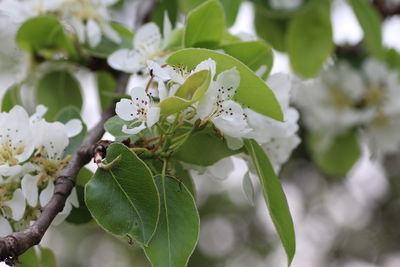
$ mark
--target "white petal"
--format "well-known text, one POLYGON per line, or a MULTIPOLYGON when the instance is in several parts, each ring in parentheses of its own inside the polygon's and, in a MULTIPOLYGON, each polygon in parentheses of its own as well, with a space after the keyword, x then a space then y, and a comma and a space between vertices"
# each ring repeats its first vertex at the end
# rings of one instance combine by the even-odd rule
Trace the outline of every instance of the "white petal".
POLYGON ((35 207, 37 205, 38 199, 38 186, 37 184, 41 176, 42 175, 39 175, 33 176, 29 174, 25 174, 21 181, 21 186, 22 192, 28 203, 31 207, 35 207))
POLYGON ((155 23, 151 22, 146 24, 139 28, 134 37, 134 39, 133 44, 134 48, 139 49, 148 48, 146 49, 152 48, 152 49, 156 48, 160 48, 161 40, 161 35, 158 27, 155 23))
POLYGON ((232 159, 229 157, 228 157, 220 160, 214 164, 208 167, 207 170, 211 176, 217 179, 222 180, 226 179, 234 169, 234 165, 232 159))
POLYGON ((216 62, 210 58, 208 58, 208 59, 201 62, 197 65, 194 71, 194 72, 198 72, 202 70, 209 70, 211 73, 211 78, 213 79, 215 75, 216 71, 216 62))
POLYGON ((163 47, 165 48, 170 43, 172 34, 172 27, 171 22, 169 18, 168 13, 167 11, 164 12, 163 25, 163 47))
POLYGON ((102 23, 101 26, 103 32, 107 38, 108 38, 115 43, 119 43, 121 42, 121 38, 118 33, 118 32, 113 29, 108 23, 102 23))
POLYGON ((217 78, 216 82, 215 87, 219 91, 215 92, 220 96, 219 98, 220 100, 224 100, 231 99, 234 95, 240 83, 240 74, 235 67, 233 68, 220 73, 217 78))
POLYGON ((213 120, 213 122, 217 128, 221 130, 224 133, 232 137, 242 137, 246 134, 250 132, 251 129, 249 128, 247 123, 243 116, 243 110, 239 104, 233 101, 226 101, 222 104, 224 112, 223 112, 213 120))
POLYGON ((159 121, 160 115, 160 108, 158 107, 152 107, 148 110, 147 117, 147 127, 151 127, 156 123, 159 121))
POLYGON ((101 31, 99 26, 94 20, 90 19, 89 19, 86 24, 86 32, 88 40, 90 47, 94 48, 95 47, 100 43, 101 39, 101 31))
POLYGON ((12 218, 17 221, 21 220, 22 219, 25 212, 26 204, 26 202, 21 189, 19 188, 14 191, 13 198, 9 201, 5 202, 4 205, 9 207, 11 209, 12 213, 12 218))
POLYGON ((216 96, 208 94, 210 93, 208 91, 201 99, 199 102, 197 109, 197 113, 200 119, 203 120, 209 116, 213 112, 214 106, 216 102, 216 96))
POLYGON ((153 75, 158 78, 159 78, 160 81, 165 81, 170 79, 170 76, 168 72, 165 68, 163 68, 157 63, 153 61, 149 60, 147 60, 147 65, 150 70, 152 70, 153 75))
POLYGON ((84 43, 86 38, 85 37, 85 27, 82 21, 81 20, 74 17, 72 18, 71 18, 70 22, 69 22, 74 29, 76 33, 79 43, 83 44, 84 43))
POLYGON ((0 238, 11 234, 12 233, 12 229, 8 220, 1 216, 0 217, 0 238))
POLYGON ((132 99, 132 101, 136 108, 137 107, 142 107, 146 109, 150 103, 150 101, 149 97, 146 92, 144 87, 135 87, 131 90, 130 94, 132 99))
POLYGON ((143 123, 138 126, 133 128, 128 129, 126 125, 123 125, 122 132, 123 132, 127 134, 136 134, 140 132, 141 131, 146 128, 145 124, 143 123))
POLYGON ((142 66, 140 62, 141 60, 140 56, 132 50, 126 49, 121 49, 112 53, 107 59, 108 64, 114 69, 130 73, 133 73, 141 69, 142 66))
POLYGON ((158 93, 160 101, 160 102, 164 100, 164 99, 168 97, 168 93, 166 88, 164 82, 158 82, 158 93))
POLYGON ((128 99, 121 99, 116 105, 116 114, 122 119, 126 121, 130 121, 133 120, 138 117, 137 116, 135 111, 136 111, 132 101, 128 99))
POLYGON ((77 135, 82 131, 83 127, 81 120, 77 119, 73 119, 69 121, 65 124, 65 126, 67 129, 67 135, 68 137, 72 137, 77 135))
POLYGON ((40 196, 39 198, 41 207, 43 207, 49 202, 53 195, 54 191, 54 184, 51 180, 50 182, 49 180, 48 185, 45 189, 41 191, 40 196))
POLYGON ((20 174, 21 170, 22 170, 22 166, 18 165, 12 166, 4 165, 0 165, 0 176, 15 176, 19 174, 20 174))
POLYGON ((23 162, 27 160, 32 154, 34 150, 34 144, 32 143, 28 143, 25 147, 22 153, 15 156, 15 157, 19 162, 23 162))
POLYGON ((78 208, 79 208, 79 204, 76 188, 74 187, 71 192, 70 196, 67 198, 66 202, 71 203, 72 206, 78 208))
POLYGON ((44 114, 46 113, 48 109, 43 105, 38 105, 36 108, 35 113, 31 115, 30 120, 31 123, 34 123, 38 121, 43 118, 44 114))

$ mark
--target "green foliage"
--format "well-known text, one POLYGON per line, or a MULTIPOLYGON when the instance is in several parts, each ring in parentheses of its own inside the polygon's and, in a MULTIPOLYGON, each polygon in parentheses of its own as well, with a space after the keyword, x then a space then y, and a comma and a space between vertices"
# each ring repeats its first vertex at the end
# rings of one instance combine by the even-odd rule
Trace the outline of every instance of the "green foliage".
POLYGON ((19 104, 20 103, 19 94, 19 88, 21 88, 17 85, 15 85, 11 87, 7 89, 7 90, 3 96, 1 106, 1 111, 3 112, 7 112, 11 110, 14 106, 19 104))
POLYGON ((255 14, 255 21, 254 21, 257 34, 266 41, 276 50, 282 52, 287 52, 286 36, 288 25, 288 19, 284 18, 272 18, 265 15, 262 8, 257 7, 255 14))
POLYGON ((41 266, 39 265, 40 263, 37 255, 35 251, 34 246, 26 251, 20 256, 18 258, 21 263, 20 264, 16 264, 15 267, 37 267, 41 266))
POLYGON ((54 119, 55 115, 64 107, 73 106, 80 110, 83 102, 79 82, 67 71, 55 71, 46 74, 39 82, 36 91, 36 98, 37 104, 41 104, 45 105, 48 109, 45 118, 49 120, 54 119))
POLYGON ((104 125, 105 130, 115 137, 117 141, 122 141, 129 138, 130 138, 132 143, 133 142, 138 138, 134 135, 130 135, 123 132, 122 133, 122 129, 123 125, 131 123, 133 121, 127 122, 123 120, 119 117, 118 116, 114 116, 107 120, 105 124, 104 125))
POLYGON ((65 34, 63 26, 56 18, 48 16, 38 16, 30 19, 24 22, 19 29, 16 35, 16 42, 21 49, 27 52, 38 54, 47 58, 51 58, 52 55, 57 52, 64 52, 72 56, 76 56, 76 52, 71 42, 65 34))
POLYGON ((232 150, 228 148, 225 141, 222 137, 218 137, 214 131, 209 128, 207 128, 200 131, 197 131, 191 134, 186 140, 179 148, 174 155, 177 159, 187 163, 203 166, 207 166, 211 165, 215 163, 221 159, 241 152, 241 150, 232 150))
POLYGON ((183 49, 174 53, 167 59, 167 63, 174 65, 178 65, 182 64, 190 69, 194 69, 197 64, 209 58, 215 60, 217 64, 217 74, 225 70, 235 67, 240 73, 240 84, 234 97, 234 100, 244 105, 248 106, 255 111, 274 119, 282 121, 283 119, 283 115, 279 104, 270 88, 252 71, 248 67, 238 60, 228 55, 213 51, 212 50, 191 48, 192 49, 183 49))
POLYGON ((259 41, 248 41, 244 42, 238 42, 224 45, 220 47, 228 54, 234 57, 242 62, 255 72, 261 67, 263 66, 265 67, 265 71, 261 77, 261 78, 265 80, 270 72, 272 68, 273 62, 273 56, 271 48, 263 42, 259 41))
POLYGON ((110 163, 115 160, 113 167, 108 170, 99 168, 91 180, 85 187, 85 198, 86 204, 95 220, 105 229, 116 235, 130 235, 138 242, 147 246, 155 231, 158 220, 160 208, 160 204, 157 189, 150 171, 146 165, 135 154, 122 144, 114 143, 107 148, 106 162, 110 163))
POLYGON ((319 71, 332 52, 334 47, 332 33, 332 28, 330 18, 330 8, 331 2, 328 0, 321 0, 319 1, 313 1, 298 13, 295 16, 290 22, 288 31, 287 42, 289 56, 292 68, 298 74, 308 78, 315 76, 319 71))
POLYGON ((160 28, 161 29, 163 29, 164 16, 167 14, 170 20, 172 25, 175 25, 178 15, 178 0, 157 0, 154 10, 151 15, 152 19, 152 21, 156 23, 160 28))
POLYGON ((100 71, 96 73, 96 79, 100 103, 102 111, 105 111, 111 104, 114 100, 114 98, 112 95, 115 90, 116 86, 116 82, 114 77, 108 72, 104 71, 100 71))
POLYGON ((230 27, 231 26, 234 24, 239 11, 240 5, 242 1, 243 0, 220 0, 224 8, 226 26, 230 27))
POLYGON ((195 199, 196 197, 196 190, 194 182, 188 170, 185 169, 180 163, 176 163, 174 167, 175 172, 174 177, 175 177, 185 185, 186 187, 190 192, 195 199))
POLYGON ((314 161, 317 165, 324 173, 337 177, 345 177, 347 174, 358 160, 360 156, 361 150, 359 144, 357 132, 354 129, 341 135, 337 136, 327 148, 321 149, 321 143, 324 137, 312 132, 308 137, 308 144, 314 161))
POLYGON ((184 38, 184 47, 200 47, 211 48, 217 46, 220 42, 225 31, 225 17, 223 8, 220 2, 216 0, 210 0, 201 5, 194 9, 188 14, 184 38))
POLYGON ((176 94, 163 100, 159 105, 161 114, 165 116, 171 115, 183 110, 199 100, 204 94, 207 90, 210 84, 211 78, 210 72, 207 70, 203 70, 193 74, 187 78, 183 84, 178 88, 176 94))
POLYGON ((364 34, 364 38, 365 44, 370 53, 378 58, 382 58, 384 55, 384 51, 382 43, 382 38, 381 21, 378 12, 371 5, 370 1, 360 0, 351 0, 349 1, 358 20, 363 30, 364 34))
POLYGON ((52 250, 48 248, 41 247, 40 250, 40 255, 41 267, 57 267, 57 263, 56 258, 52 250))
POLYGON ((160 200, 161 206, 159 222, 154 236, 148 245, 144 249, 147 256, 151 262, 153 267, 186 267, 190 256, 193 252, 199 237, 200 225, 200 221, 197 209, 193 198, 186 186, 170 176, 156 176, 155 179, 160 195, 160 200))
POLYGON ((69 139, 69 144, 65 150, 64 155, 70 155, 74 154, 79 147, 83 141, 87 132, 87 128, 85 124, 83 122, 79 111, 76 107, 72 107, 70 106, 63 109, 57 114, 56 119, 58 121, 65 123, 73 119, 78 119, 82 121, 83 127, 82 131, 77 135, 69 139))
POLYGON ((285 194, 268 158, 262 148, 253 140, 245 140, 245 145, 247 152, 251 157, 259 178, 265 200, 269 210, 270 215, 286 252, 288 259, 288 265, 290 265, 294 256, 296 248, 295 233, 292 219, 285 194))

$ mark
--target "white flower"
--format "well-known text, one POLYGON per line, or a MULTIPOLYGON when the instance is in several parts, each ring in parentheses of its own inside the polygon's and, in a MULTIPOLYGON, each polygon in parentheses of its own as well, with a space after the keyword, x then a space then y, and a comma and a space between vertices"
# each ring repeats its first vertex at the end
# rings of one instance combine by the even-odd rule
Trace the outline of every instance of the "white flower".
POLYGON ((18 176, 23 169, 23 163, 29 159, 32 154, 34 149, 33 138, 33 134, 30 128, 29 118, 27 113, 21 106, 16 106, 8 113, 4 112, 0 114, 0 132, 0 176, 18 176))
POLYGON ((158 26, 154 23, 148 23, 139 28, 134 37, 133 42, 133 50, 125 49, 117 50, 108 57, 108 64, 114 69, 130 73, 134 73, 145 68, 148 60, 163 62, 166 55, 165 49, 169 42, 171 37, 171 24, 166 14, 164 17, 164 28, 163 35, 164 39, 162 39, 158 26))
POLYGON ((152 127, 159 120, 160 114, 160 108, 152 106, 150 98, 143 87, 136 87, 131 90, 131 100, 127 99, 121 99, 121 101, 117 103, 116 108, 116 113, 122 120, 129 121, 136 120, 133 122, 134 126, 128 128, 125 124, 122 129, 123 132, 129 134, 136 134, 148 127, 152 127))
POLYGON ((3 237, 4 237, 12 233, 13 232, 10 224, 7 219, 6 219, 0 215, 0 238, 3 237))
POLYGON ((201 121, 212 121, 214 125, 226 135, 231 137, 238 138, 242 137, 250 131, 250 130, 244 116, 244 112, 241 105, 231 100, 235 93, 240 83, 240 75, 236 68, 232 68, 219 74, 216 81, 211 83, 209 88, 198 104, 197 112, 201 121))
POLYGON ((16 221, 18 221, 22 219, 25 212, 26 204, 26 202, 23 194, 21 188, 20 190, 19 188, 14 191, 12 199, 2 204, 5 206, 8 206, 11 210, 12 214, 12 218, 16 221))
POLYGON ((24 196, 26 200, 31 207, 36 207, 38 200, 38 182, 41 176, 40 174, 33 176, 29 174, 25 174, 21 181, 21 189, 24 196))

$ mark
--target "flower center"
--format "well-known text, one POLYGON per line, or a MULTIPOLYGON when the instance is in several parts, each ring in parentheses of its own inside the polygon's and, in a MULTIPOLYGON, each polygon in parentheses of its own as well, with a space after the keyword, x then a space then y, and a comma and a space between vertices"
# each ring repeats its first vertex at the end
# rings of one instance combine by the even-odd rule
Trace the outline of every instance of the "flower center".
POLYGON ((8 164, 9 166, 13 166, 17 165, 18 161, 15 159, 15 155, 17 155, 23 152, 23 148, 21 147, 17 148, 15 147, 11 147, 11 146, 8 141, 0 147, 0 165, 4 165, 8 164))

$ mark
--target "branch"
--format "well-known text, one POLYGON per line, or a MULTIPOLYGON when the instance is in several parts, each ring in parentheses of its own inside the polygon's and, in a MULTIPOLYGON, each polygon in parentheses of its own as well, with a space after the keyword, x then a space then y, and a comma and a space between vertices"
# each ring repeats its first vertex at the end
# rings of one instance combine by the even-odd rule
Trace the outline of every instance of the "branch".
MULTIPOLYGON (((106 120, 114 115, 115 102, 102 114, 101 119, 95 127, 90 130, 81 145, 72 157, 70 161, 55 182, 54 194, 48 204, 42 208, 40 216, 34 224, 27 229, 20 232, 16 232, 10 235, 0 239, 0 261, 6 261, 7 264, 12 265, 17 261, 18 256, 30 248, 39 243, 47 230, 58 213, 62 211, 65 205, 66 200, 70 194, 75 185, 76 177, 80 169, 90 161, 92 157, 92 153, 94 144, 99 141, 105 132, 103 127, 106 120)), ((119 93, 124 91, 127 85, 129 78, 128 74, 123 73, 119 77, 116 90, 119 93)))

